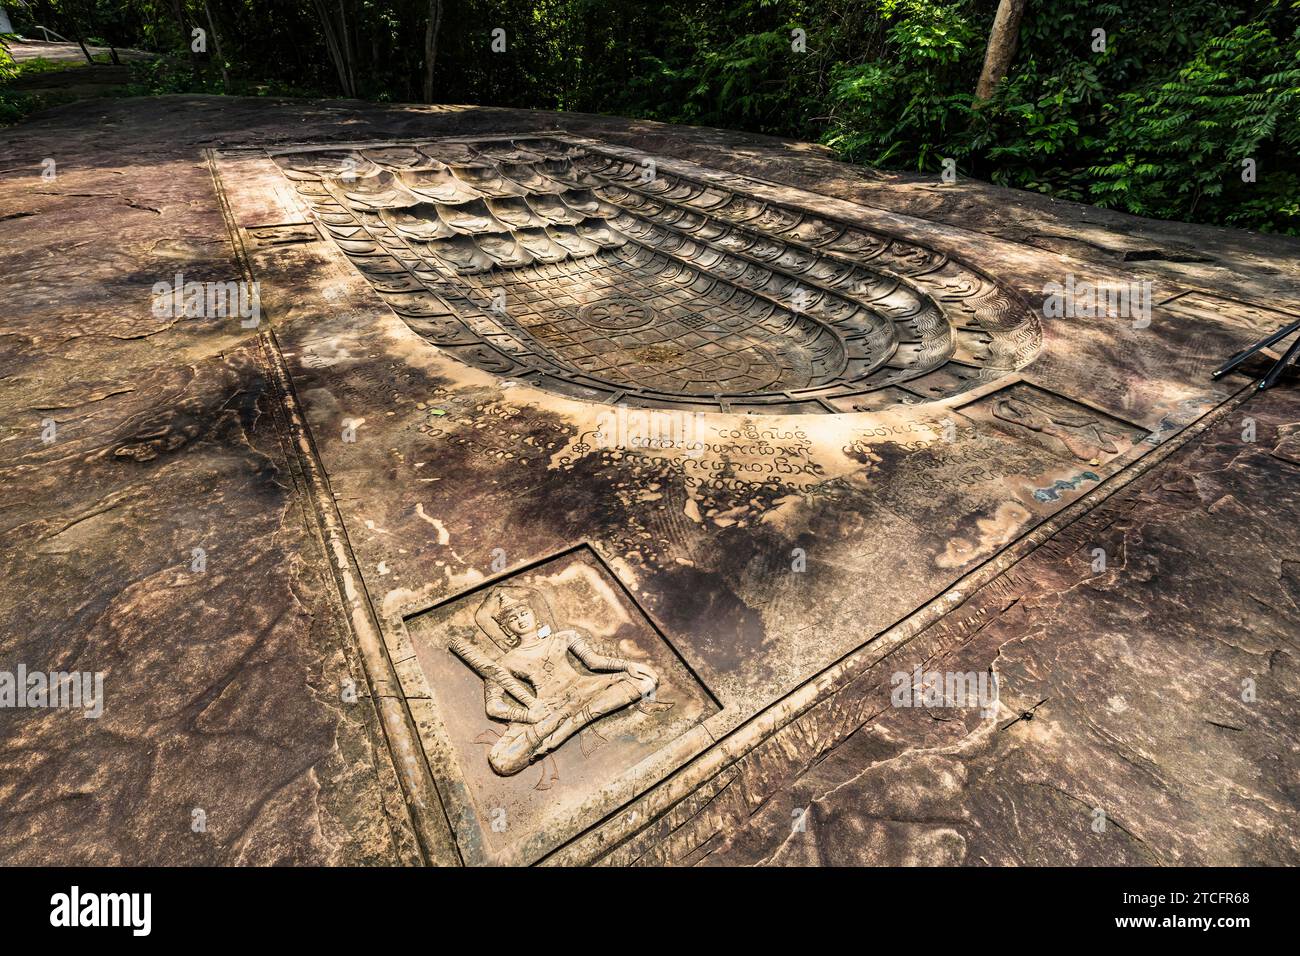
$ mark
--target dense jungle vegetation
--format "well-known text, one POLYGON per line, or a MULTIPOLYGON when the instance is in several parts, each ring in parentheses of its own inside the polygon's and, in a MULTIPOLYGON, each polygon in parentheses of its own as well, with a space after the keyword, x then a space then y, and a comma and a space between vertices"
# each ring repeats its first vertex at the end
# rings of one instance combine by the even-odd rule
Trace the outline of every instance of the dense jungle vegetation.
MULTIPOLYGON (((954 159, 959 174, 1150 216, 1296 233, 1300 227, 1300 0, 1027 0, 1009 70, 986 100, 974 96, 999 0, 444 0, 12 0, 5 4, 17 33, 37 38, 36 24, 90 44, 143 49, 162 55, 131 65, 133 93, 192 92, 359 97, 379 101, 466 103, 598 112, 775 134, 826 143, 852 162, 939 175, 945 158, 954 159), (196 28, 204 31, 204 50, 192 50, 196 28)), ((38 106, 16 93, 0 93, 0 120, 38 106)), ((40 62, 19 67, 0 57, 0 75, 43 68, 40 62)))

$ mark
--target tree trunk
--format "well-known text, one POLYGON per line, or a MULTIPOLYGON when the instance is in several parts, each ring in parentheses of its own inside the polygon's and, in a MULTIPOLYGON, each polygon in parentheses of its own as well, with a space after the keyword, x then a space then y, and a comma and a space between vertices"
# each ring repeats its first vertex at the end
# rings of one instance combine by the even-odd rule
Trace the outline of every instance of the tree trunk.
POLYGON ((442 0, 430 0, 429 7, 429 17, 425 37, 424 77, 423 86, 423 101, 427 103, 433 103, 434 85, 434 68, 437 51, 437 44, 443 11, 443 5, 442 0))
MULTIPOLYGON (((342 28, 335 21, 326 0, 314 0, 321 23, 328 54, 336 69, 344 97, 355 98, 355 87, 347 43, 346 24, 342 22, 342 28)), ((339 3, 340 22, 343 15, 342 0, 339 3)))
POLYGON ((223 90, 229 93, 229 78, 220 43, 219 35, 214 23, 208 2, 204 0, 204 9, 212 38, 217 59, 219 64, 223 82, 223 90))
POLYGON ((171 6, 179 27, 182 41, 188 53, 193 74, 197 77, 201 72, 198 54, 193 50, 193 39, 188 21, 184 9, 183 0, 172 0, 171 6))
POLYGON ((88 13, 81 4, 73 5, 69 4, 66 11, 71 19, 70 26, 73 35, 88 63, 93 65, 94 61, 83 38, 82 24, 90 21, 88 13))
POLYGON ((338 0, 339 31, 340 48, 345 69, 348 80, 348 96, 356 98, 357 90, 353 51, 354 47, 353 40, 349 33, 345 0, 338 0))
POLYGON ((1007 73, 1015 54, 1020 23, 1028 0, 1000 0, 991 30, 982 71, 975 93, 976 101, 987 100, 1007 73))
POLYGON ((74 36, 88 64, 94 64, 94 60, 85 43, 79 27, 74 26, 74 36))

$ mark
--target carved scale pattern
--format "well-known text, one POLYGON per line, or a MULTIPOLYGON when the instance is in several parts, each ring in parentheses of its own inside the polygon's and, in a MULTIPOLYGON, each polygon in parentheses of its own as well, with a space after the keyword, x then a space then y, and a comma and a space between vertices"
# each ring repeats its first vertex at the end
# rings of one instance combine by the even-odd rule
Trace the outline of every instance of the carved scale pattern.
POLYGON ((643 406, 773 413, 833 413, 934 400, 992 381, 1030 362, 1041 346, 1041 328, 1027 303, 977 270, 923 246, 750 195, 744 178, 707 172, 697 178, 661 173, 651 176, 640 162, 554 137, 498 138, 362 148, 289 151, 275 157, 323 227, 395 311, 419 334, 468 364, 574 397, 643 406))

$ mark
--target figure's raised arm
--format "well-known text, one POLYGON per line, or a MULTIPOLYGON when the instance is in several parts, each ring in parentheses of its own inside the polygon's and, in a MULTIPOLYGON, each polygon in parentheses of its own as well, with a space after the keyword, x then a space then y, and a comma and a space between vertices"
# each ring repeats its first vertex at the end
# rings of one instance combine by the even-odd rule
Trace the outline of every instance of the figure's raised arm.
POLYGON ((629 662, 625 659, 603 655, 588 643, 585 638, 576 632, 569 632, 568 647, 581 662, 590 670, 599 672, 620 671, 626 670, 629 662))
POLYGON ((592 671, 602 672, 620 671, 625 672, 635 679, 644 682, 651 690, 658 682, 657 675, 648 667, 637 662, 601 654, 596 650, 578 632, 570 632, 568 647, 581 662, 592 671))
POLYGON ((510 722, 536 720, 534 713, 538 705, 537 699, 509 670, 467 641, 453 638, 449 643, 449 648, 469 664, 484 681, 485 711, 489 717, 510 722))

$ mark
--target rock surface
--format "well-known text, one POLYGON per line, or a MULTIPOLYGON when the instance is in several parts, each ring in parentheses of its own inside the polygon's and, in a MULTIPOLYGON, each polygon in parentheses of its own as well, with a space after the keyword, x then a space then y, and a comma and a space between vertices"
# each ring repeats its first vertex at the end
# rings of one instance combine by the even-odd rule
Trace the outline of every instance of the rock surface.
MULTIPOLYGON (((398 784, 406 754, 389 737, 343 604, 273 367, 255 331, 154 316, 148 291, 160 279, 227 281, 240 270, 205 150, 553 129, 768 180, 931 224, 936 235, 965 229, 997 247, 1114 269, 1176 289, 1195 349, 1170 376, 1198 376, 1206 357, 1300 309, 1300 242, 1137 219, 975 183, 954 185, 842 166, 819 148, 739 134, 606 118, 477 108, 384 107, 354 103, 165 97, 84 103, 44 114, 7 133, 0 149, 0 250, 5 262, 6 309, 0 320, 0 570, 0 669, 103 672, 106 712, 93 721, 63 710, 0 710, 0 860, 11 863, 413 864, 438 858, 398 784), (1235 325, 1197 325, 1216 308, 1233 313, 1235 325)), ((616 863, 1296 863, 1296 636, 1300 631, 1300 541, 1295 530, 1300 412, 1293 375, 1056 530, 885 657, 828 686, 814 704, 622 837, 591 836, 578 857, 616 863), (926 669, 998 673, 1002 697, 997 716, 889 706, 890 673, 926 669), (1106 571, 1091 570, 1096 547, 1107 553, 1106 571), (1243 441, 1243 416, 1255 418, 1254 441, 1243 441)), ((336 445, 321 452, 372 601, 382 603, 381 577, 430 573, 368 526, 428 537, 432 522, 543 554, 588 536, 625 554, 656 533, 718 555, 734 589, 683 563, 674 566, 670 602, 642 598, 670 635, 715 622, 699 656, 716 673, 741 673, 745 642, 762 639, 761 620, 796 621, 803 598, 755 572, 753 549, 788 545, 779 527, 796 503, 763 502, 770 519, 752 531, 717 523, 628 526, 628 491, 594 458, 563 474, 495 471, 464 452, 434 466, 474 487, 503 477, 518 522, 480 531, 481 511, 457 528, 457 489, 424 491, 424 518, 402 494, 406 461, 336 445), (770 587, 772 607, 757 607, 734 595, 770 587)), ((1047 513, 1012 517, 995 494, 939 531, 924 503, 890 498, 887 483, 873 547, 888 561, 888 537, 924 530, 918 554, 952 554, 950 572, 982 566, 1047 513)), ((291 284, 266 293, 317 440, 349 381, 311 356, 328 339, 291 284)), ((352 369, 359 402, 392 383, 422 394, 449 386, 434 373, 413 385, 379 362, 352 369)), ((798 683, 813 665, 791 654, 778 675, 720 681, 726 693, 763 699, 761 682, 798 683)), ((475 425, 485 442, 542 441, 571 424, 560 414, 525 437, 508 421, 475 425)), ((913 555, 884 566, 866 556, 856 573, 871 581, 935 571, 913 555)), ((1081 331, 1077 352, 1105 369, 1130 360, 1081 331)), ((828 512, 810 533, 845 547, 859 527, 828 512)), ((1070 453, 1017 440, 1005 443, 1030 464, 1070 453)), ((907 474, 917 458, 867 459, 877 476, 907 474)), ((912 613, 923 601, 909 597, 877 608, 886 624, 912 613)), ((386 432, 407 455, 420 438, 394 425, 386 432)), ((1135 406, 1161 397, 1128 380, 1135 406)))

